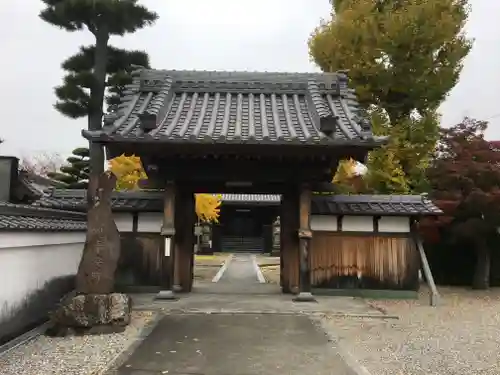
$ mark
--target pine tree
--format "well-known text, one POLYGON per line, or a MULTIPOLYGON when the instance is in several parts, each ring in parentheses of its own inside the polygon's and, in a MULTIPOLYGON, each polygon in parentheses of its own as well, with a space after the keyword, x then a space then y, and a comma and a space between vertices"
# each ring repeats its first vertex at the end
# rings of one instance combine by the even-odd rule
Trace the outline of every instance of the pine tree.
MULTIPOLYGON (((92 33, 95 39, 91 69, 85 74, 73 75, 84 81, 68 82, 65 86, 69 91, 59 88, 57 93, 60 97, 59 106, 62 110, 62 102, 84 103, 87 108, 88 129, 92 131, 101 130, 107 80, 108 64, 113 55, 108 53, 108 42, 112 35, 122 36, 127 33, 131 33, 155 22, 158 17, 156 13, 150 11, 135 0, 41 0, 45 6, 39 17, 46 22, 70 32, 79 31, 86 29, 92 33), (86 102, 85 90, 77 90, 89 86, 88 102, 86 102)), ((90 142, 90 171, 87 195, 88 206, 87 217, 87 235, 76 279, 76 292, 80 295, 97 294, 101 295, 111 293, 113 289, 115 273, 120 255, 120 239, 118 230, 112 216, 110 195, 112 190, 116 185, 116 178, 111 171, 104 172, 104 151, 102 145, 90 142)), ((83 313, 89 321, 95 322, 97 312, 91 304, 84 302, 84 309, 77 314, 81 317, 83 313)), ((53 322, 55 327, 67 328, 67 319, 53 322)), ((75 117, 82 116, 82 111, 78 112, 78 108, 73 106, 75 117)), ((123 314, 130 314, 129 306, 124 306, 123 314)), ((67 306, 61 305, 58 310, 68 312, 67 306)), ((98 314, 110 313, 102 311, 98 314)), ((54 317, 61 316, 56 313, 54 317)), ((64 303, 70 303, 69 299, 64 303)))
POLYGON ((66 159, 68 164, 64 165, 60 167, 60 172, 56 172, 48 173, 48 176, 54 180, 62 182, 64 184, 64 188, 69 189, 86 189, 88 186, 88 182, 90 169, 89 152, 89 148, 77 148, 72 151, 72 156, 70 156, 66 159))
MULTIPOLYGON (((90 95, 90 91, 92 83, 92 71, 95 54, 95 46, 81 47, 79 52, 65 60, 62 64, 62 69, 67 73, 64 77, 62 85, 55 88, 55 92, 58 99, 54 107, 64 115, 71 118, 78 118, 86 116, 89 111, 90 95)), ((140 51, 129 51, 109 46, 108 49, 107 77, 106 81, 107 93, 106 101, 108 105, 108 111, 112 111, 119 102, 121 95, 125 89, 125 86, 132 81, 131 74, 134 64, 148 68, 150 67, 149 58, 146 52, 140 51)))
MULTIPOLYGON (((156 13, 149 11, 146 7, 139 5, 137 0, 42 0, 45 7, 40 13, 40 18, 46 22, 69 32, 80 31, 86 29, 93 34, 95 41, 95 50, 92 69, 89 77, 90 95, 88 105, 88 130, 98 130, 102 128, 103 105, 105 97, 106 77, 108 58, 108 43, 111 35, 122 36, 127 33, 132 33, 155 22, 158 17, 156 13)), ((104 155, 103 148, 97 144, 90 144, 91 164, 91 178, 100 174, 104 171, 104 155)))

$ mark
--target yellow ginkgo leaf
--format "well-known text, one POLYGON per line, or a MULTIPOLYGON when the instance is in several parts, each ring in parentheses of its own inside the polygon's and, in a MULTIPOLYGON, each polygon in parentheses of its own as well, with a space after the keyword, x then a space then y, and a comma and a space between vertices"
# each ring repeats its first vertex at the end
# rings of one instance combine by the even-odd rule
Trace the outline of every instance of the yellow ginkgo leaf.
POLYGON ((221 195, 205 194, 196 194, 196 202, 195 207, 197 216, 201 221, 208 222, 218 222, 218 218, 220 213, 221 195))
POLYGON ((135 190, 139 188, 139 182, 148 178, 142 166, 140 158, 134 155, 128 156, 123 154, 108 161, 108 165, 109 169, 117 178, 116 190, 135 190))

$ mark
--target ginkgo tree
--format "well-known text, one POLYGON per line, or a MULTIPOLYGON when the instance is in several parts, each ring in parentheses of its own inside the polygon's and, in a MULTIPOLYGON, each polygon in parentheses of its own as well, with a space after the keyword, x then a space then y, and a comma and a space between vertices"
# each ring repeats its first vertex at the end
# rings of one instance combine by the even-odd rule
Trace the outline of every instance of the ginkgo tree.
POLYGON ((115 190, 120 191, 135 190, 139 189, 139 185, 140 181, 146 180, 147 176, 143 168, 140 157, 134 155, 128 156, 123 154, 108 161, 109 168, 115 175, 117 179, 115 190))
POLYGON ((333 180, 334 183, 338 183, 350 179, 356 175, 356 168, 357 164, 355 160, 351 158, 350 159, 340 160, 338 168, 333 180))
POLYGON ((357 193, 358 191, 354 183, 354 179, 359 176, 356 171, 357 162, 352 158, 350 159, 345 159, 340 161, 336 172, 334 176, 332 181, 336 187, 336 193, 348 194, 351 193, 357 193))
POLYGON ((221 194, 196 194, 195 197, 196 201, 195 202, 196 213, 200 221, 205 222, 210 222, 217 223, 219 218, 221 201, 221 194))
POLYGON ((327 73, 347 69, 351 85, 356 91, 361 107, 370 112, 375 135, 390 137, 394 141, 370 159, 367 164, 368 170, 373 171, 381 166, 388 169, 366 177, 375 179, 375 190, 388 191, 396 186, 394 193, 406 190, 406 186, 401 186, 399 167, 408 186, 412 192, 423 192, 428 188, 424 170, 429 166, 438 137, 439 121, 437 110, 448 94, 458 81, 465 58, 472 47, 472 41, 463 31, 470 12, 470 0, 443 0, 439 1, 401 0, 332 0, 332 13, 313 32, 309 41, 310 57, 319 68, 327 73), (396 166, 396 173, 392 174, 390 165, 396 166))
MULTIPOLYGON (((141 162, 140 157, 134 155, 130 156, 123 154, 108 161, 109 170, 115 175, 117 180, 115 190, 120 191, 140 190, 139 182, 147 180, 148 176, 145 172, 141 162)), ((213 223, 217 223, 220 214, 221 194, 195 194, 195 208, 198 219, 202 222, 213 223)))

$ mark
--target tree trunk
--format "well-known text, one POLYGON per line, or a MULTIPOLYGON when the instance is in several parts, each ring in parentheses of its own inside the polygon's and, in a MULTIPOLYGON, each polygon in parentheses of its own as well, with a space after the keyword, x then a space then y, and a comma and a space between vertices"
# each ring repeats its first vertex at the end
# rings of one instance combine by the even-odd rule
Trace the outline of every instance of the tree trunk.
MULTIPOLYGON (((105 160, 104 149, 102 145, 98 143, 93 142, 89 142, 89 154, 90 158, 89 165, 90 172, 89 177, 89 181, 98 179, 101 174, 104 173, 104 166, 105 160)), ((89 188, 87 193, 92 193, 89 188)))
POLYGON ((489 288, 489 287, 491 260, 489 248, 488 249, 487 245, 482 241, 477 244, 476 250, 477 254, 477 258, 475 268, 472 287, 475 289, 484 290, 489 288))
MULTIPOLYGON (((102 129, 102 124, 103 108, 105 96, 106 82, 106 74, 108 58, 108 48, 109 34, 107 24, 101 24, 95 32, 96 44, 95 51, 93 72, 94 80, 91 90, 88 119, 88 129, 93 131, 102 129)), ((104 172, 104 151, 102 145, 95 143, 89 144, 90 152, 90 179, 96 178, 104 172)))
MULTIPOLYGON (((114 285, 114 271, 117 265, 119 254, 119 235, 113 219, 110 205, 111 193, 116 184, 116 178, 112 175, 104 172, 104 149, 100 143, 89 142, 90 168, 87 196, 88 209, 87 214, 87 237, 81 261, 79 266, 76 283, 76 292, 82 294, 110 293, 114 285)), ((94 80, 91 90, 88 119, 88 130, 102 130, 103 101, 104 102, 109 33, 105 24, 94 32, 96 43, 93 72, 94 80)))
POLYGON ((120 236, 113 218, 111 208, 111 195, 116 183, 116 178, 111 172, 105 172, 96 179, 89 181, 89 191, 93 192, 88 197, 88 209, 87 236, 76 279, 76 292, 79 294, 107 294, 112 292, 114 287, 114 278, 120 254, 120 236))

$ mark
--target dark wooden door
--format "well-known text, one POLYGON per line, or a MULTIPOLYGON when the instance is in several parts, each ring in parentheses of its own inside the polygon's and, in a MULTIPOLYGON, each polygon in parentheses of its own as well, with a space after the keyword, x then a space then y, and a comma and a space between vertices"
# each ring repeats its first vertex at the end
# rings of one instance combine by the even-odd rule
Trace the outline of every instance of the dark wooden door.
POLYGON ((248 215, 239 215, 234 217, 230 224, 231 226, 230 230, 230 234, 235 236, 242 237, 250 237, 255 235, 255 223, 254 218, 248 215))
POLYGON ((135 287, 159 287, 161 274, 161 260, 164 250, 163 251, 164 242, 159 234, 125 233, 121 233, 121 253, 119 263, 116 272, 116 281, 117 289, 131 289, 135 287))

